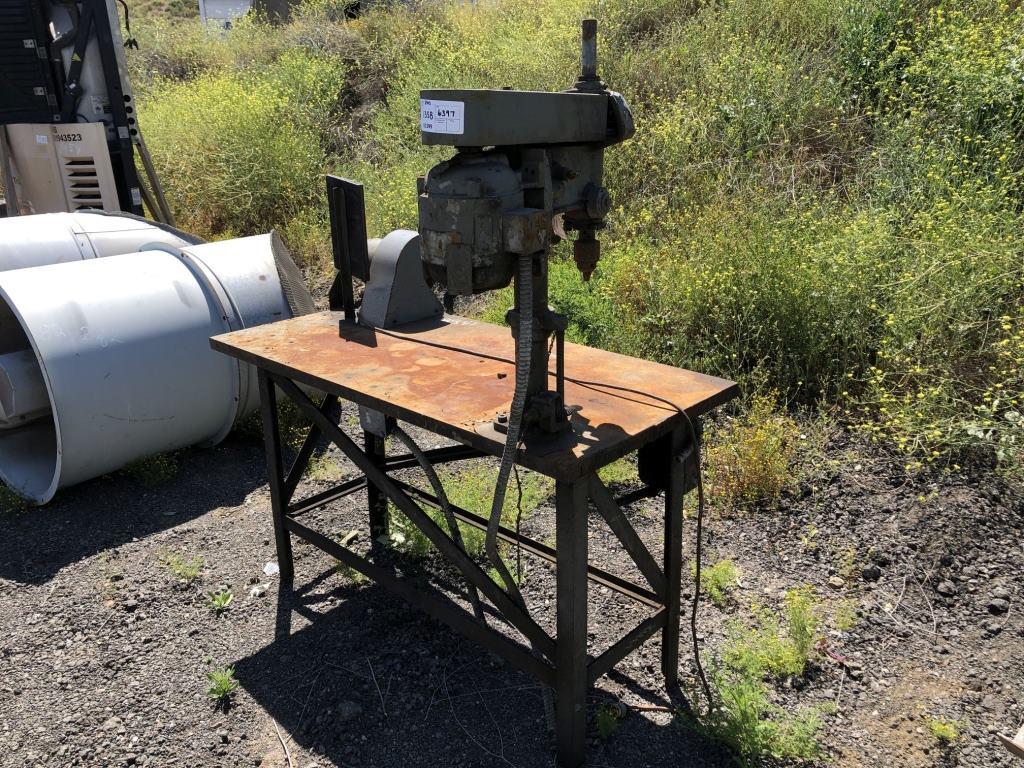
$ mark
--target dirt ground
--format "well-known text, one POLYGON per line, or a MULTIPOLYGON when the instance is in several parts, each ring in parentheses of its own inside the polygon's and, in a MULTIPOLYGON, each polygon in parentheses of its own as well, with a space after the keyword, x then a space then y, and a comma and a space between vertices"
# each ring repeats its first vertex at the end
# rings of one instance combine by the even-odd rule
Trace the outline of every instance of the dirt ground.
MULTIPOLYGON (((532 680, 377 587, 340 572, 331 557, 297 542, 295 594, 279 595, 277 576, 264 571, 275 559, 261 443, 238 435, 216 449, 185 451, 174 479, 152 488, 123 473, 69 489, 47 508, 2 514, 0 525, 0 766, 347 766, 550 766, 554 763, 541 690, 532 680), (206 696, 208 670, 232 666, 241 685, 229 709, 218 708, 206 696), (204 559, 198 580, 185 586, 164 564, 173 555, 204 559), (207 594, 229 587, 235 599, 221 617, 208 609, 207 594)), ((890 460, 840 440, 828 449, 836 469, 791 495, 776 513, 710 519, 708 562, 731 557, 742 571, 740 587, 724 610, 703 604, 699 632, 709 658, 723 642, 730 621, 749 617, 751 604, 777 608, 786 588, 814 584, 829 615, 854 611, 853 628, 828 631, 828 650, 802 687, 777 694, 784 708, 824 705, 821 766, 1012 766, 1012 759, 995 740, 994 731, 1013 731, 1024 714, 1024 624, 1019 606, 1024 568, 1024 506, 1020 495, 989 475, 910 481, 890 460), (940 747, 927 726, 930 717, 956 723, 962 737, 951 747, 940 747)), ((592 708, 611 704, 624 716, 606 739, 592 731, 588 766, 728 766, 733 759, 664 711, 680 705, 663 692, 656 637, 599 682, 591 694, 592 708)), ((644 617, 639 608, 593 584, 589 599, 592 650, 600 650, 644 617)), ((552 632, 554 583, 550 567, 528 559, 524 595, 540 623, 552 632)), ((362 492, 306 518, 334 537, 367 526, 362 492)), ((592 517, 589 544, 595 563, 633 576, 607 527, 592 517)), ((455 594, 460 586, 437 559, 413 561, 396 554, 400 569, 455 594)), ((661 497, 634 504, 629 517, 652 548, 661 535, 661 497)), ((554 540, 550 500, 524 522, 524 532, 540 540, 554 540)), ((327 479, 303 483, 300 495, 328 486, 327 479)), ((685 526, 687 551, 693 548, 693 522, 685 526)), ((683 675, 692 670, 684 650, 683 675)))

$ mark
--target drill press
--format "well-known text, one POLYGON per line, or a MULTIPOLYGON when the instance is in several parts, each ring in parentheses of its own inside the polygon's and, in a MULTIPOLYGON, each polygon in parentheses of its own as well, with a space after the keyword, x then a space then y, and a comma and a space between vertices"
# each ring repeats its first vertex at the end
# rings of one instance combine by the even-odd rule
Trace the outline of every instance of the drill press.
MULTIPOLYGON (((553 243, 575 231, 574 258, 584 280, 589 280, 601 255, 597 231, 601 230, 610 207, 610 195, 602 183, 604 148, 628 139, 634 132, 632 116, 622 96, 608 89, 597 75, 596 20, 584 20, 582 27, 582 72, 571 88, 559 93, 509 90, 425 90, 420 100, 423 143, 456 147, 456 155, 437 165, 418 181, 420 252, 427 278, 453 295, 471 295, 515 284, 515 304, 506 317, 517 343, 517 372, 525 382, 522 420, 526 432, 554 434, 569 428, 564 399, 562 352, 566 318, 548 307, 548 261, 553 243), (558 343, 556 389, 549 388, 548 358, 552 335, 558 343)), ((515 423, 516 407, 508 420, 515 423)))
POLYGON ((483 645, 557 693, 554 715, 560 765, 577 768, 585 761, 588 687, 656 633, 661 633, 661 667, 668 689, 679 683, 683 497, 699 484, 699 417, 737 394, 732 382, 580 345, 563 343, 566 320, 548 307, 548 259, 557 240, 573 236, 576 263, 587 279, 600 258, 597 237, 611 204, 602 183, 604 149, 633 135, 632 117, 622 98, 608 89, 596 75, 596 23, 585 21, 582 36, 582 74, 567 92, 547 93, 506 90, 429 90, 421 93, 421 138, 428 144, 455 147, 455 154, 419 180, 419 231, 398 230, 368 244, 360 185, 328 177, 328 198, 338 278, 331 291, 331 311, 213 338, 213 347, 258 367, 276 545, 283 584, 294 578, 290 537, 297 535, 483 645), (378 541, 388 541, 389 503, 463 575, 471 611, 431 589, 421 589, 402 576, 378 541), (554 548, 501 524, 506 488, 516 464, 554 479, 554 548), (434 467, 442 463, 501 456, 490 514, 485 517, 450 501, 434 467), (498 540, 555 565, 554 628, 538 624, 498 550, 498 540), (297 518, 365 488, 371 538, 364 554, 297 518), (646 617, 606 648, 591 647, 588 629, 588 585, 592 581, 642 607, 646 617), (513 282, 516 301, 507 316, 513 339, 500 327, 445 314, 431 285, 462 296, 503 288, 513 282), (326 436, 362 474, 296 500, 297 487, 318 442, 326 436), (645 581, 640 585, 589 562, 589 525, 601 517, 645 581), (297 405, 313 423, 290 468, 285 472, 276 407, 278 391, 297 405), (664 496, 664 532, 652 553, 622 510, 642 497, 664 496), (600 468, 635 452, 641 488, 616 497, 599 476, 600 468), (364 448, 338 426, 335 409, 343 399, 359 406, 364 448), (485 552, 497 578, 467 552, 458 529, 466 525, 486 531, 485 552), (421 449, 399 421, 453 441, 453 445, 421 449), (430 491, 395 474, 418 465, 431 486, 430 491), (405 444, 408 455, 384 451, 388 434, 405 444), (366 284, 357 314, 352 277, 366 284), (548 353, 558 344, 553 387, 548 353), (303 386, 324 394, 319 406, 303 391, 303 386))

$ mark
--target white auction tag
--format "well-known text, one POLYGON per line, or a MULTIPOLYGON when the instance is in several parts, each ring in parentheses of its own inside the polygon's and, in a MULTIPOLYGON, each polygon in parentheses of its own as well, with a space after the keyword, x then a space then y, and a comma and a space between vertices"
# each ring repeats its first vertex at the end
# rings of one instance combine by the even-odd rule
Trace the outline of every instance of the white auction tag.
POLYGON ((420 116, 421 130, 425 132, 449 134, 464 134, 464 102, 420 99, 420 116))

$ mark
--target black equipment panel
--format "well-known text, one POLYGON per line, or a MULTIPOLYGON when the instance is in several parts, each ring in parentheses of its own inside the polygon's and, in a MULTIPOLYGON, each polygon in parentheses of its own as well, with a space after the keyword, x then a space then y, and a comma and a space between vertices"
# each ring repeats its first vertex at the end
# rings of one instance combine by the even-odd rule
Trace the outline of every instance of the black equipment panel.
POLYGON ((59 118, 55 79, 48 56, 48 35, 41 5, 38 0, 0 0, 0 124, 21 123, 52 123, 59 118))

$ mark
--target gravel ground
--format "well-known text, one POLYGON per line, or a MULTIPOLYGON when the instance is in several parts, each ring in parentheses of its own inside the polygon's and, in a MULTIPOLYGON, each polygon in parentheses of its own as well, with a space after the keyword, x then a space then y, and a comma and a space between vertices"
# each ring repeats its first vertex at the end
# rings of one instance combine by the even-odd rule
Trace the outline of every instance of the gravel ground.
MULTIPOLYGON (((330 556, 296 542, 296 594, 279 596, 277 577, 263 570, 275 560, 261 446, 253 438, 234 437, 217 449, 185 452, 175 478, 151 489, 122 474, 66 491, 46 509, 3 513, 0 543, 0 765, 7 766, 375 766, 542 766, 554 764, 541 691, 533 681, 375 586, 338 572, 330 556), (216 707, 206 696, 208 670, 232 666, 241 685, 229 708, 216 707), (163 563, 171 555, 203 558, 205 565, 197 581, 183 585, 163 563), (208 592, 229 587, 235 600, 219 618, 206 606, 208 592)), ((1012 731, 1024 714, 1024 623, 1021 619, 1024 507, 1019 494, 988 474, 909 482, 900 467, 866 449, 840 443, 827 450, 836 469, 818 484, 804 486, 775 513, 711 519, 708 560, 731 557, 742 571, 740 587, 724 610, 703 605, 699 632, 708 654, 722 645, 729 621, 750 617, 750 604, 777 607, 786 588, 814 584, 829 613, 855 609, 859 617, 852 629, 827 633, 829 651, 799 688, 784 688, 776 694, 782 706, 830 705, 823 717, 821 766, 1010 766, 1012 758, 995 742, 994 730, 1012 731), (956 721, 963 736, 950 748, 941 748, 929 732, 927 717, 956 721)), ((624 714, 611 736, 592 739, 589 766, 728 766, 733 759, 661 710, 680 705, 663 692, 655 637, 592 690, 592 705, 612 705, 624 714)), ((599 651, 645 615, 604 588, 590 589, 591 649, 599 651)), ((524 593, 540 624, 552 629, 554 576, 547 565, 529 560, 524 593)), ((335 537, 366 526, 361 493, 309 517, 335 537)), ((635 576, 600 520, 591 519, 590 548, 596 563, 635 576)), ((396 558, 402 571, 455 594, 461 589, 442 562, 396 558)), ((653 548, 661 533, 661 498, 634 504, 630 519, 653 548)), ((550 500, 525 522, 523 531, 541 540, 554 539, 550 500)), ((329 485, 322 480, 305 482, 301 494, 329 485)), ((687 548, 692 549, 693 525, 686 525, 687 548)))

